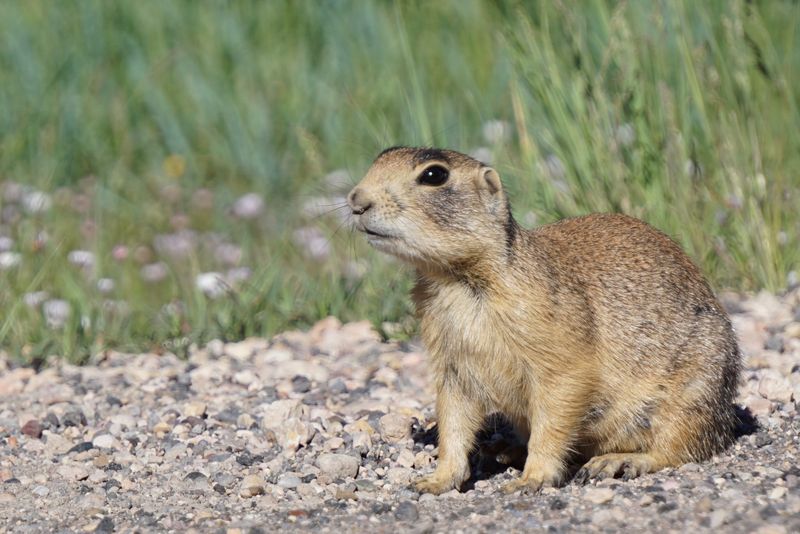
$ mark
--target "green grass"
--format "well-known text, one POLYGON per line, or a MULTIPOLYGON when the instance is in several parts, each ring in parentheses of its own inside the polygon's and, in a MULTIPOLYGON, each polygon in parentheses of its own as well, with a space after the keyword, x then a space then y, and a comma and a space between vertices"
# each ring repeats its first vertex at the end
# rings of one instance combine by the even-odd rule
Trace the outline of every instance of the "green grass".
POLYGON ((22 263, 0 273, 0 343, 15 359, 34 362, 53 354, 80 361, 105 348, 181 350, 214 337, 233 339, 307 325, 326 315, 402 323, 408 331, 410 273, 371 250, 343 227, 333 204, 329 215, 305 216, 300 208, 311 199, 337 196, 323 177, 344 168, 355 182, 382 148, 397 144, 446 146, 468 152, 482 146, 490 149, 520 219, 541 223, 592 211, 620 211, 641 217, 677 238, 719 288, 780 290, 791 270, 800 268, 800 39, 800 5, 791 1, 581 2, 377 1, 97 2, 7 2, 0 4, 0 181, 24 184, 52 195, 53 208, 40 214, 17 213, 13 198, 0 199, 4 215, 0 234, 11 238, 22 263), (251 278, 219 299, 208 299, 194 287, 197 273, 226 269, 206 244, 209 232, 242 248, 240 264, 253 270, 251 278), (21 296, 35 290, 69 302, 73 311, 63 328, 48 328, 40 309, 27 306, 21 296), (200 246, 178 259, 153 249, 154 237, 187 226, 198 233, 200 246), (332 241, 325 260, 312 260, 292 236, 301 227, 317 227, 332 241), (267 210, 255 220, 240 220, 229 214, 236 197, 252 191, 264 197, 267 210), (140 268, 160 259, 168 266, 168 276, 158 284, 142 281, 140 268), (68 252, 78 249, 95 253, 95 268, 88 274, 67 261, 68 252), (505 120, 510 135, 489 143, 481 133, 484 123, 505 120), (98 293, 95 280, 108 277, 117 284, 110 296, 98 293), (214 203, 202 208, 192 196, 201 188, 209 189, 214 203), (111 258, 115 245, 128 246, 132 255, 122 262, 111 258), (365 276, 349 275, 360 259, 365 276))

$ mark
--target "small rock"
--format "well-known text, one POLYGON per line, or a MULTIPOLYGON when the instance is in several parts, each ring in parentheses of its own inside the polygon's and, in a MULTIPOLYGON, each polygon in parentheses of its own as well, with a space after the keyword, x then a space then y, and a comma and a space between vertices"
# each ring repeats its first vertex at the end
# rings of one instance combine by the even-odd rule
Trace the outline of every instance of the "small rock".
POLYGON ((299 393, 308 393, 311 389, 311 381, 306 377, 301 375, 297 375, 292 378, 292 387, 294 392, 299 393))
POLYGON ((76 453, 77 454, 85 452, 95 447, 91 442, 82 442, 78 444, 71 447, 66 453, 70 454, 76 453))
POLYGON ((413 502, 409 501, 404 501, 397 505, 395 512, 395 518, 401 521, 416 521, 419 517, 418 508, 413 502))
POLYGON ((395 442, 410 438, 411 420, 409 417, 394 413, 390 413, 381 417, 379 421, 379 426, 381 435, 386 441, 395 442))
POLYGON ((154 434, 158 436, 162 436, 172 431, 172 426, 168 423, 164 421, 160 421, 154 425, 152 430, 154 434))
POLYGON ((369 453, 372 447, 372 439, 370 435, 366 432, 356 432, 351 435, 352 441, 352 447, 362 455, 369 453))
POLYGON ((768 399, 755 395, 750 395, 745 399, 744 403, 754 416, 767 416, 773 411, 772 403, 768 399))
POLYGON ((13 494, 9 493, 0 493, 0 504, 8 504, 16 502, 16 498, 13 494))
POLYGON ((40 497, 47 497, 51 491, 45 486, 40 485, 35 487, 32 491, 32 493, 40 497))
POLYGON ((206 403, 200 402, 190 402, 185 405, 183 411, 184 416, 189 417, 197 417, 202 418, 206 413, 207 407, 206 403))
POLYGON ((113 520, 109 517, 103 517, 98 523, 96 527, 94 528, 93 532, 104 533, 110 533, 115 531, 115 526, 113 520))
POLYGON ((92 440, 92 445, 97 448, 102 448, 107 449, 116 448, 117 443, 114 437, 109 434, 101 434, 95 436, 92 440))
POLYGON ((393 484, 398 485, 405 485, 409 483, 413 477, 414 473, 412 469, 401 467, 395 467, 387 470, 386 475, 386 479, 393 484))
MULTIPOLYGON (((800 339, 800 322, 794 322, 786 325, 786 328, 783 329, 783 332, 787 337, 800 339)), ((796 312, 800 314, 800 308, 798 308, 796 312)))
POLYGON ((87 424, 87 420, 83 412, 79 409, 73 409, 66 412, 62 417, 61 421, 63 426, 68 427, 73 426, 75 427, 80 426, 84 426, 87 424))
POLYGON ((316 429, 311 425, 296 418, 291 418, 285 422, 277 433, 279 436, 280 442, 285 451, 294 451, 301 447, 309 443, 316 433, 316 429))
POLYGON ((324 445, 326 450, 335 450, 341 448, 344 444, 344 440, 337 436, 331 438, 326 441, 324 445))
POLYGON ((420 451, 415 455, 414 460, 414 467, 419 468, 425 467, 433 463, 433 458, 431 454, 425 451, 420 451))
POLYGON ((90 474, 88 470, 80 466, 61 465, 57 470, 58 474, 67 480, 80 481, 84 480, 88 478, 90 474))
POLYGON ((772 335, 767 339, 765 343, 764 348, 775 351, 780 353, 784 352, 784 343, 783 338, 779 335, 772 335))
POLYGON ((375 484, 369 480, 360 479, 355 481, 356 486, 358 491, 363 492, 372 492, 376 490, 375 484))
POLYGON ((709 527, 713 530, 718 528, 722 526, 725 522, 728 516, 728 512, 722 508, 718 510, 714 510, 709 516, 709 527))
POLYGON ((37 439, 41 438, 42 434, 42 425, 36 420, 29 420, 22 426, 21 430, 22 434, 26 435, 32 438, 37 439))
POLYGON ((73 448, 73 443, 60 435, 48 432, 43 432, 45 440, 45 453, 50 456, 65 454, 73 448))
POLYGON ((233 381, 238 384, 245 386, 248 386, 256 381, 257 377, 253 371, 246 369, 247 370, 240 371, 234 374, 233 381))
POLYGON ((769 498, 775 500, 777 500, 783 498, 786 494, 786 488, 781 486, 776 486, 769 494, 769 498))
POLYGON ((765 376, 759 381, 758 388, 758 393, 772 401, 786 404, 792 400, 793 390, 791 383, 787 380, 781 377, 771 376, 765 376))
POLYGON ((256 422, 254 418, 248 414, 244 413, 239 415, 236 420, 236 424, 239 429, 250 429, 256 422))
POLYGON ((265 486, 262 477, 255 475, 248 475, 243 480, 241 484, 239 493, 241 497, 248 498, 263 494, 265 491, 265 486))
POLYGON ((289 474, 283 474, 278 477, 277 485, 283 488, 288 489, 294 489, 298 487, 302 482, 300 478, 295 475, 289 474))
POLYGON ((338 500, 357 500, 358 498, 354 491, 350 489, 341 488, 337 488, 335 492, 334 497, 338 500))
POLYGON ((332 478, 355 478, 358 473, 360 465, 360 461, 354 457, 345 454, 333 453, 324 453, 317 458, 316 465, 326 474, 332 478))
POLYGON ((612 489, 608 488, 586 488, 584 495, 586 500, 595 504, 604 504, 609 502, 615 497, 615 493, 612 489))
POLYGON ((415 462, 415 458, 414 454, 411 450, 407 449, 403 449, 398 456, 397 460, 397 464, 402 467, 406 467, 409 468, 414 466, 415 462))

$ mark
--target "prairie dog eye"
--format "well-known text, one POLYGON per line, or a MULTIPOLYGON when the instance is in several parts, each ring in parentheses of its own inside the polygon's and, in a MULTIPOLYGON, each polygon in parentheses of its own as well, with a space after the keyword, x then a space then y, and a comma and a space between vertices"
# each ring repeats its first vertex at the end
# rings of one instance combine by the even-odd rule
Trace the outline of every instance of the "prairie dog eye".
POLYGON ((418 176, 417 181, 419 184, 431 186, 439 186, 445 183, 449 177, 449 170, 440 165, 433 165, 423 170, 421 174, 418 176))

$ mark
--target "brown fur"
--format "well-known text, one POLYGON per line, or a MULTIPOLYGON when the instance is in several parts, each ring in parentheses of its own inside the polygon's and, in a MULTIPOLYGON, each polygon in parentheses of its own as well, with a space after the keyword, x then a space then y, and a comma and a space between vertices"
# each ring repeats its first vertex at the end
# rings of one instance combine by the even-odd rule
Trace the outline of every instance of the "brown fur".
POLYGON ((517 226, 496 172, 472 158, 453 151, 399 147, 384 151, 348 198, 358 229, 365 232, 372 246, 410 262, 417 269, 417 284, 413 293, 424 343, 430 353, 435 377, 439 431, 439 463, 435 472, 416 483, 419 490, 440 493, 460 486, 469 476, 468 456, 485 415, 498 411, 508 416, 528 438, 528 454, 522 476, 506 489, 537 488, 564 480, 567 462, 579 455, 589 459, 580 475, 595 477, 624 475, 628 477, 707 458, 731 443, 737 419, 732 405, 739 376, 740 357, 730 322, 698 269, 670 238, 645 223, 623 215, 597 214, 565 220, 528 231, 517 226), (437 186, 418 183, 419 174, 433 164, 450 169, 449 181, 437 186))

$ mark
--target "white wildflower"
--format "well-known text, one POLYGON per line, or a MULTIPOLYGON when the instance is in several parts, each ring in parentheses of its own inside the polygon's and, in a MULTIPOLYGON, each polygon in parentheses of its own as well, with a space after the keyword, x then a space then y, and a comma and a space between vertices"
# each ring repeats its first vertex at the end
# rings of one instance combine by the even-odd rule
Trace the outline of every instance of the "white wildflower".
POLYGON ((71 314, 71 306, 67 301, 59 299, 55 299, 44 302, 43 307, 43 311, 46 322, 49 328, 54 329, 58 329, 63 327, 71 314))
POLYGON ((27 193, 22 197, 21 202, 23 208, 27 213, 32 214, 42 213, 48 211, 52 205, 52 200, 49 194, 39 191, 32 191, 27 193))
POLYGON ((250 278, 252 274, 252 270, 248 267, 236 267, 228 270, 225 276, 226 281, 231 285, 235 285, 246 280, 250 278))
POLYGON ((527 211, 522 217, 522 222, 524 226, 528 228, 532 228, 536 226, 538 222, 538 218, 536 214, 531 211, 527 211))
POLYGON ((9 203, 15 203, 19 202, 22 198, 25 192, 25 187, 20 184, 12 181, 8 181, 3 183, 2 191, 2 195, 4 200, 9 203))
POLYGON ((617 127, 615 134, 616 141, 623 147, 629 147, 635 142, 636 138, 636 132, 633 126, 629 123, 625 123, 617 127))
POLYGON ((178 232, 167 234, 160 234, 154 237, 153 244, 154 249, 161 255, 175 259, 181 259, 191 255, 194 251, 196 243, 196 236, 194 232, 190 230, 183 230, 178 232))
POLYGON ((49 294, 45 291, 38 291, 36 292, 31 292, 23 294, 23 302, 29 307, 34 309, 39 307, 44 302, 49 298, 49 294))
POLYGON ((73 265, 88 270, 93 268, 95 261, 94 255, 92 252, 84 250, 73 250, 68 253, 67 260, 73 265))
POLYGON ((327 259, 331 251, 331 246, 329 241, 318 228, 312 227, 305 227, 296 230, 293 234, 294 242, 303 249, 304 253, 311 258, 320 261, 327 259))
POLYGON ((491 165, 493 160, 493 154, 490 148, 481 146, 483 147, 478 147, 472 150, 469 155, 473 158, 487 165, 491 165))
POLYGON ((197 275, 196 280, 196 287, 209 298, 214 299, 221 297, 227 292, 228 286, 221 273, 216 272, 208 272, 197 275))
POLYGON ((108 313, 119 316, 127 316, 130 312, 130 306, 125 300, 119 300, 105 299, 102 304, 103 310, 108 313))
POLYGON ((9 270, 16 267, 21 263, 22 257, 20 253, 9 251, 0 252, 0 270, 9 270))
POLYGON ((12 249, 14 245, 14 241, 12 238, 5 236, 0 236, 0 252, 6 252, 12 249))
POLYGON ((345 278, 351 281, 356 281, 361 279, 366 274, 368 270, 368 266, 366 262, 362 260, 356 260, 354 261, 348 261, 344 266, 343 270, 345 278))
POLYGON ((343 169, 337 169, 324 176, 322 181, 325 185, 326 190, 335 193, 341 193, 343 194, 347 192, 355 185, 352 177, 348 171, 343 169))
POLYGON ((511 131, 509 123, 501 120, 491 120, 484 123, 482 129, 482 133, 485 141, 492 145, 501 143, 509 138, 511 131))
POLYGON ((158 262, 154 263, 148 264, 142 267, 140 272, 141 276, 146 282, 155 283, 162 281, 167 277, 168 273, 167 266, 162 262, 158 262))
POLYGON ((233 205, 232 210, 233 215, 241 219, 253 219, 257 218, 263 214, 265 207, 264 201, 261 196, 255 193, 248 193, 237 199, 233 205))
POLYGON ((115 281, 110 278, 100 278, 97 282, 97 288, 100 293, 105 294, 111 293, 115 288, 115 281))
POLYGON ((551 180, 555 181, 564 179, 566 175, 566 168, 560 158, 554 154, 549 154, 545 159, 540 168, 551 180))
POLYGON ((217 245, 214 250, 214 255, 216 260, 225 265, 232 266, 239 264, 242 258, 243 254, 241 247, 237 245, 223 242, 217 245))

